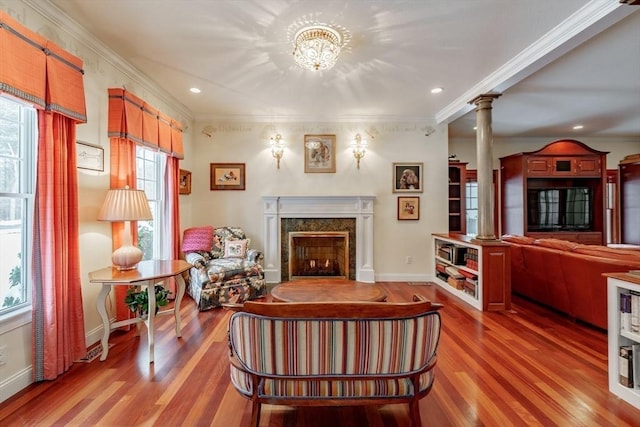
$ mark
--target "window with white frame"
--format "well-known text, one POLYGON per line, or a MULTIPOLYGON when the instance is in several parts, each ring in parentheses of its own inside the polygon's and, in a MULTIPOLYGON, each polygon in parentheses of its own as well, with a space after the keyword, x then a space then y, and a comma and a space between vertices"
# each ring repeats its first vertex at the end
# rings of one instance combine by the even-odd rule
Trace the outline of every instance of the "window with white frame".
POLYGON ((466 197, 466 231, 468 235, 477 236, 478 220, 478 184, 476 179, 467 179, 465 191, 466 197))
POLYGON ((137 189, 144 190, 150 204, 153 220, 149 221, 137 221, 138 239, 138 245, 143 252, 143 260, 156 259, 164 259, 162 236, 162 225, 164 221, 164 173, 166 165, 166 155, 154 150, 144 147, 136 146, 136 163, 137 189))
POLYGON ((37 128, 37 116, 34 108, 20 101, 0 95, 0 319, 6 318, 19 309, 30 307, 31 303, 30 271, 35 183, 37 128))

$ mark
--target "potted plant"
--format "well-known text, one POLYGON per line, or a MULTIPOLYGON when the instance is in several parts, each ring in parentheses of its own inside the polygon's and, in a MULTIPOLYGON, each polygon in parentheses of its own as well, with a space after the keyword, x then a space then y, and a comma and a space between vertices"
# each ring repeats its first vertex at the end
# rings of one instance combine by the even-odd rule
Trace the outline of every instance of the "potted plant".
MULTIPOLYGON (((132 287, 127 290, 127 294, 124 301, 131 311, 135 313, 141 318, 145 318, 147 317, 149 305, 147 289, 141 291, 139 287, 132 287)), ((164 288, 161 284, 156 284, 154 288, 155 292, 156 305, 155 314, 157 314, 159 307, 168 305, 169 290, 164 288)))

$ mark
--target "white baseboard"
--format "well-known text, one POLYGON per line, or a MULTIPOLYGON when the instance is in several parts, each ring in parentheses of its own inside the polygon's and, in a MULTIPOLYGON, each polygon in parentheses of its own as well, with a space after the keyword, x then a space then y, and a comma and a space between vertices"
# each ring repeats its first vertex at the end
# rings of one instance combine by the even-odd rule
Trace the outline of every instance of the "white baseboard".
POLYGON ((8 399, 12 396, 33 383, 33 374, 32 367, 30 366, 13 375, 5 380, 0 381, 0 403, 8 399))
POLYGON ((429 281, 433 279, 433 275, 423 273, 415 274, 411 274, 393 273, 391 274, 378 274, 374 277, 376 282, 420 282, 429 281))

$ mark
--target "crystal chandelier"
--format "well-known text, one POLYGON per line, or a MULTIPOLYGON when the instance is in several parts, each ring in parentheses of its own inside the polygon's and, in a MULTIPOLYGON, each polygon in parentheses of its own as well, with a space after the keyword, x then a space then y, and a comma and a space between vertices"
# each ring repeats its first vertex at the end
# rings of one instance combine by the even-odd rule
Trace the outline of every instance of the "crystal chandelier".
POLYGON ((337 31, 325 25, 315 25, 302 28, 296 33, 293 39, 294 45, 293 55, 296 62, 299 66, 313 71, 324 70, 328 70, 334 66, 339 55, 344 42, 343 36, 337 31))

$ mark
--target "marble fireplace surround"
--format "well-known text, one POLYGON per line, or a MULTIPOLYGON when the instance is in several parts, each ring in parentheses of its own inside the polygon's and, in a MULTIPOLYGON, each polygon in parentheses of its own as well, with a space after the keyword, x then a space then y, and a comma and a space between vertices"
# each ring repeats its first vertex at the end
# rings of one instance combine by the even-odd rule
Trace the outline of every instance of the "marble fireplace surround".
POLYGON ((264 216, 264 254, 265 276, 267 283, 279 283, 281 279, 281 219, 286 218, 356 218, 356 244, 355 265, 356 281, 375 283, 375 274, 373 266, 373 229, 375 196, 369 195, 342 196, 263 196, 264 216))

